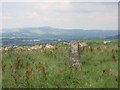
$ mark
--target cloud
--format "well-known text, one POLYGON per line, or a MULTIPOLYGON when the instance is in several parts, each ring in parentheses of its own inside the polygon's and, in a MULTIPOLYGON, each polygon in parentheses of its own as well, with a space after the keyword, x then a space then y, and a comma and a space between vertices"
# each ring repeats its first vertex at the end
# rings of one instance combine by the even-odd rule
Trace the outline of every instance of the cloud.
POLYGON ((10 16, 2 16, 2 19, 5 20, 10 20, 14 17, 10 16))
POLYGON ((50 1, 46 0, 19 0, 21 1, 17 0, 19 1, 13 0, 1 0, 1 2, 119 2, 119 0, 48 0, 50 1))
POLYGON ((3 26, 5 28, 12 28, 29 27, 35 27, 48 26, 66 28, 74 28, 93 29, 117 29, 117 20, 118 18, 117 3, 82 3, 70 2, 70 0, 66 1, 68 2, 45 2, 35 3, 37 2, 28 3, 22 2, 24 3, 4 3, 3 8, 3 13, 4 17, 3 26))
POLYGON ((23 18, 28 18, 28 19, 37 17, 40 16, 36 13, 38 12, 27 12, 26 14, 25 12, 23 18))

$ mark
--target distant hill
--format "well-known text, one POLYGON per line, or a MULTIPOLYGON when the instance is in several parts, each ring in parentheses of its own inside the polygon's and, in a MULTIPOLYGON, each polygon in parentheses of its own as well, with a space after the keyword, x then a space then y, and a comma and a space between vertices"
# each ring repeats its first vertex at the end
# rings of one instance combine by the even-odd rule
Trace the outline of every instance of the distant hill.
POLYGON ((2 35, 2 37, 9 38, 71 38, 75 39, 73 38, 77 39, 75 38, 82 39, 104 39, 104 38, 112 36, 117 35, 118 32, 115 30, 91 30, 75 29, 70 29, 54 28, 50 27, 46 26, 45 27, 31 28, 21 28, 16 30, 19 32, 11 32, 15 30, 10 29, 12 30, 3 30, 8 32, 3 32, 2 35))
POLYGON ((112 36, 106 37, 106 39, 120 39, 120 35, 116 35, 112 36))
POLYGON ((42 42, 48 42, 57 41, 59 38, 59 42, 61 40, 65 41, 74 40, 82 40, 97 39, 104 39, 108 38, 111 39, 115 38, 115 37, 118 33, 118 31, 116 30, 91 30, 75 29, 71 29, 55 28, 46 26, 44 27, 40 27, 26 28, 10 29, 3 30, 2 36, 3 42, 2 42, 3 44, 7 43, 9 46, 9 43, 13 43, 14 41, 14 44, 18 44, 18 41, 19 43, 20 44, 22 44, 24 40, 24 43, 27 43, 29 42, 25 42, 24 38, 25 39, 29 41, 30 38, 31 42, 28 43, 30 43, 32 42, 33 44, 36 39, 39 42, 37 43, 42 42), (17 40, 21 40, 19 41, 17 40), (15 31, 17 32, 14 32, 15 31))

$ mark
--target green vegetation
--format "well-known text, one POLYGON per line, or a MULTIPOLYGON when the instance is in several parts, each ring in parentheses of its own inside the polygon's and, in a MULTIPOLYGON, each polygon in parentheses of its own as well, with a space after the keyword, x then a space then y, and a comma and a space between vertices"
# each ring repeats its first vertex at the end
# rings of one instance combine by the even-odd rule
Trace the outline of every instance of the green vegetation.
POLYGON ((79 68, 70 66, 68 62, 69 58, 69 47, 70 46, 59 43, 54 44, 56 48, 55 49, 43 50, 23 51, 16 51, 16 49, 12 49, 8 51, 3 51, 2 54, 2 87, 5 88, 117 88, 118 86, 118 52, 117 41, 113 41, 112 43, 105 45, 104 46, 102 41, 86 41, 90 46, 84 47, 86 48, 81 48, 81 62, 82 64, 79 68))

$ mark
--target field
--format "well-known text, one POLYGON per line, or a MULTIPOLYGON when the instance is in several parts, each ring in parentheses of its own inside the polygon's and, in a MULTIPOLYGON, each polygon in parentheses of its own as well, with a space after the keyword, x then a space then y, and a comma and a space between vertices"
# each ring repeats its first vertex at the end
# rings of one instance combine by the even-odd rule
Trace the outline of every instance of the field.
POLYGON ((36 50, 28 51, 22 50, 24 51, 13 49, 12 49, 8 51, 3 51, 2 54, 2 87, 5 88, 117 88, 118 86, 118 42, 114 40, 110 43, 106 45, 103 44, 103 41, 99 40, 87 40, 89 41, 85 41, 90 45, 86 47, 81 49, 81 55, 80 53, 81 59, 81 66, 79 67, 74 67, 69 65, 69 46, 61 43, 54 43, 52 44, 56 47, 55 49, 43 50, 36 50))

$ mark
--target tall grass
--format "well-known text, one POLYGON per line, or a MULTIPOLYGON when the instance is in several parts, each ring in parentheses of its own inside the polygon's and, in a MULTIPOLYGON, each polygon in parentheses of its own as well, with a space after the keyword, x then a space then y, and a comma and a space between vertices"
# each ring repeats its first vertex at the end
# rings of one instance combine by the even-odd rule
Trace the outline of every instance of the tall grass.
POLYGON ((16 49, 12 49, 12 50, 6 52, 2 52, 2 87, 5 88, 117 88, 118 86, 118 51, 117 42, 113 42, 113 43, 107 45, 103 45, 101 41, 97 41, 97 43, 90 41, 86 41, 91 45, 81 50, 81 62, 82 64, 80 68, 70 66, 68 62, 69 58, 69 46, 58 43, 59 44, 54 44, 56 47, 56 49, 46 50, 40 51, 42 50, 24 51, 16 51, 16 49))

